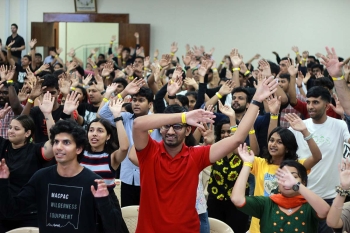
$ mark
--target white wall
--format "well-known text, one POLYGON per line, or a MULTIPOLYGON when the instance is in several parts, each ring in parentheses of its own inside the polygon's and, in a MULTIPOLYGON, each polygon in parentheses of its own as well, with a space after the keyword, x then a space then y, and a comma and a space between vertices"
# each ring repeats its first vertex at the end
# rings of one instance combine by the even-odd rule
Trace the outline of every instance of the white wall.
MULTIPOLYGON (((219 60, 233 48, 237 47, 247 60, 256 53, 260 53, 264 58, 275 59, 270 51, 277 51, 282 56, 292 52, 290 47, 297 44, 301 50, 309 50, 311 54, 324 51, 324 46, 328 45, 336 48, 340 56, 346 57, 350 56, 350 49, 346 40, 350 36, 347 28, 350 5, 350 1, 344 0, 331 1, 327 0, 297 0, 291 1, 271 0, 267 1, 249 0, 242 1, 236 0, 221 0, 217 1, 205 0, 179 0, 175 1, 159 0, 142 1, 138 0, 98 0, 98 13, 130 13, 130 23, 151 23, 151 51, 158 47, 161 53, 169 52, 170 42, 177 41, 180 47, 179 54, 185 53, 185 43, 203 45, 208 49, 215 47, 214 57, 219 60)), ((42 22, 44 12, 63 12, 70 13, 74 12, 74 0, 28 0, 28 26, 26 42, 30 39, 30 21, 42 22)), ((16 20, 20 14, 18 2, 24 0, 11 0, 10 9, 11 20, 16 20)), ((0 32, 4 32, 4 21, 0 20, 0 32)), ((2 7, 7 0, 0 0, 2 7)))

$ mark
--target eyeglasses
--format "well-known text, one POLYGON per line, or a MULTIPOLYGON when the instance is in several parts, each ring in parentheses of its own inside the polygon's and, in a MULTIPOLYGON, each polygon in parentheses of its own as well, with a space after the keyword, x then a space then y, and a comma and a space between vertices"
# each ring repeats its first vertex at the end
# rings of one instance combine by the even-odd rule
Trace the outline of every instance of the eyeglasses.
POLYGON ((188 125, 184 124, 174 124, 172 125, 165 125, 161 126, 161 130, 162 129, 167 131, 172 127, 174 131, 181 131, 183 127, 185 127, 188 125))

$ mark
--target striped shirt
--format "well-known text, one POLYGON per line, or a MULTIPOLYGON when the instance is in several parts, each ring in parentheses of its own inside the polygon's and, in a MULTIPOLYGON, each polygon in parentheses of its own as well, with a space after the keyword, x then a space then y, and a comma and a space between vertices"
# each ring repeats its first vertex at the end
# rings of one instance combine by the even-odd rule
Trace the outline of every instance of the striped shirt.
POLYGON ((89 169, 103 178, 109 190, 114 188, 115 186, 114 179, 115 181, 116 171, 112 168, 111 163, 111 155, 105 152, 89 152, 85 150, 83 159, 80 162, 81 165, 89 169))

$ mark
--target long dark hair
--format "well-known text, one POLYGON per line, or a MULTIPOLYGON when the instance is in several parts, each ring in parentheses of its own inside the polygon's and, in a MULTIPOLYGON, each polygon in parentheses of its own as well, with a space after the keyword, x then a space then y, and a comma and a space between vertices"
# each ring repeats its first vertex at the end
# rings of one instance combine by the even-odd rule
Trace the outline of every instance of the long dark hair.
MULTIPOLYGON (((88 126, 87 129, 87 134, 89 131, 90 127, 92 123, 97 122, 101 123, 106 130, 107 131, 107 135, 110 135, 109 141, 108 139, 107 142, 104 147, 104 151, 109 154, 113 153, 113 152, 119 148, 119 142, 116 131, 116 127, 115 129, 107 120, 101 118, 97 118, 93 120, 92 120, 88 126)), ((86 148, 88 152, 92 152, 91 146, 90 143, 88 143, 86 148)))
POLYGON ((13 120, 17 120, 21 124, 25 131, 26 133, 29 129, 31 132, 30 136, 26 138, 25 142, 28 143, 29 143, 32 137, 35 133, 35 124, 33 120, 30 116, 26 115, 20 115, 14 118, 13 119, 13 120))
MULTIPOLYGON (((277 133, 280 137, 283 144, 285 146, 286 152, 284 156, 283 160, 292 160, 296 161, 298 159, 298 155, 296 153, 298 146, 296 139, 294 135, 290 130, 280 127, 275 127, 271 132, 268 137, 268 141, 270 140, 271 136, 275 133, 277 133)), ((268 164, 273 164, 272 157, 266 147, 264 151, 262 157, 265 158, 268 164)))
POLYGON ((217 142, 221 140, 221 134, 222 126, 225 124, 230 124, 230 121, 228 119, 224 119, 222 120, 216 124, 214 134, 215 132, 215 141, 217 142))

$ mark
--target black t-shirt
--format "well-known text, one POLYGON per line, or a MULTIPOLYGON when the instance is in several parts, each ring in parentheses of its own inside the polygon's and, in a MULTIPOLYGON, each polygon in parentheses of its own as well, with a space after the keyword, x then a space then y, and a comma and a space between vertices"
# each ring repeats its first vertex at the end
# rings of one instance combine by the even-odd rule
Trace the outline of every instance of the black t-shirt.
MULTIPOLYGON (((30 116, 31 116, 37 128, 36 129, 34 139, 36 143, 49 141, 48 140, 48 135, 45 117, 38 106, 31 108, 30 112, 30 116)), ((52 111, 52 115, 55 122, 57 122, 60 118, 63 111, 63 107, 61 104, 56 110, 52 111)))
POLYGON ((77 110, 79 115, 83 117, 84 121, 83 126, 86 130, 88 128, 86 128, 89 123, 96 118, 96 115, 99 107, 95 107, 91 104, 87 103, 81 103, 78 107, 78 109, 77 110))
MULTIPOLYGON (((44 143, 27 143, 22 147, 17 149, 13 149, 10 140, 0 137, 0 159, 4 158, 10 171, 9 186, 9 191, 12 196, 17 196, 23 186, 27 183, 35 172, 42 168, 45 163, 47 162, 44 158, 41 152, 41 148, 43 147, 44 143)), ((36 212, 36 209, 32 207, 22 213, 26 215, 32 212, 36 212)), ((0 215, 0 219, 5 219, 1 213, 0 215)), ((23 218, 20 216, 16 218, 18 219, 23 218)))
MULTIPOLYGON (((15 40, 15 43, 10 47, 17 48, 18 48, 24 45, 25 45, 24 39, 19 35, 17 33, 16 37, 13 38, 12 35, 8 37, 6 41, 6 45, 7 45, 11 43, 11 41, 15 40)), ((12 56, 19 58, 21 58, 21 52, 23 51, 11 51, 12 56)))
MULTIPOLYGON (((17 64, 16 67, 16 73, 18 74, 17 78, 17 82, 23 85, 24 81, 25 77, 26 79, 27 72, 26 74, 26 69, 25 69, 21 66, 17 64)), ((32 72, 35 72, 35 69, 34 71, 30 65, 29 67, 32 72)))
POLYGON ((96 187, 94 180, 102 178, 93 172, 85 168, 77 175, 73 177, 63 177, 58 174, 57 169, 57 165, 42 169, 35 173, 28 183, 26 184, 18 195, 14 197, 10 196, 8 190, 8 179, 0 179, 0 209, 4 214, 11 215, 15 214, 28 205, 32 203, 36 204, 38 211, 38 222, 40 233, 72 232, 77 233, 92 233, 99 232, 97 224, 98 214, 100 214, 103 228, 103 232, 121 232, 121 212, 117 210, 112 202, 110 197, 95 198, 92 194, 90 186, 93 185, 96 187))

